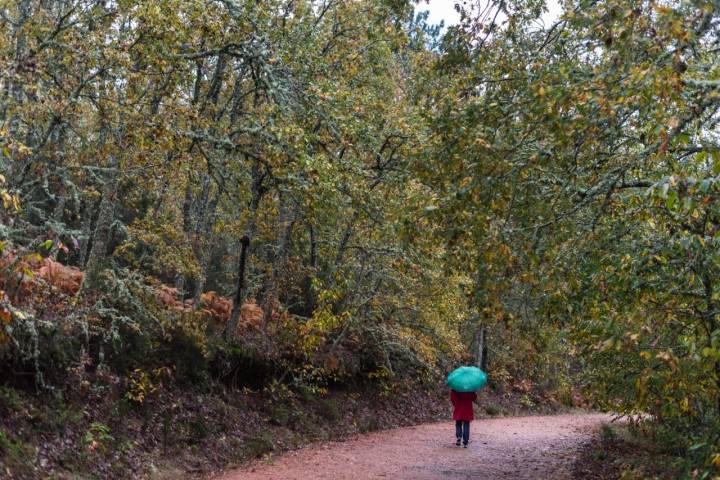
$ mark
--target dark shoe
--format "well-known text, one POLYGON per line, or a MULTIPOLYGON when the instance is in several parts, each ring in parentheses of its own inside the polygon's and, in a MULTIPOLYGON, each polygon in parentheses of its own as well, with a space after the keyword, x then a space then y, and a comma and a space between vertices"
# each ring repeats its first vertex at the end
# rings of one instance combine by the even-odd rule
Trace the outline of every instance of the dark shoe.
POLYGON ((458 448, 461 444, 461 440, 459 437, 456 441, 456 446, 458 446, 458 448))
POLYGON ((463 448, 468 448, 468 444, 463 444, 463 448))

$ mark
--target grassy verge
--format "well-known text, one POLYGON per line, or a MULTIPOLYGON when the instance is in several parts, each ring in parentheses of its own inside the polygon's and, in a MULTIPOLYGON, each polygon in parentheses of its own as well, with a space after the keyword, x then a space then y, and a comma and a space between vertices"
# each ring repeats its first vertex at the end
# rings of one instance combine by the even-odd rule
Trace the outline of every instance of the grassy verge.
POLYGON ((593 441, 584 447, 575 463, 574 470, 574 480, 643 480, 647 479, 666 480, 684 478, 677 456, 669 449, 667 444, 652 440, 646 435, 627 424, 620 423, 616 424, 605 424, 593 441))

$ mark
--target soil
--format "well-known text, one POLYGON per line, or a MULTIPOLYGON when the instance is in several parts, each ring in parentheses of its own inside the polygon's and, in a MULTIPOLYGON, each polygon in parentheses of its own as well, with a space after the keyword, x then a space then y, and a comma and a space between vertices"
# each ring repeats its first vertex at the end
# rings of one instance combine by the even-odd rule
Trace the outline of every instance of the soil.
POLYGON ((277 457, 263 460, 213 479, 217 480, 330 479, 338 480, 347 479, 357 480, 375 478, 427 480, 436 479, 504 479, 525 480, 536 479, 557 480, 572 479, 575 459, 579 451, 593 438, 601 424, 611 421, 608 415, 583 413, 551 416, 529 416, 477 420, 471 424, 471 441, 467 449, 455 446, 454 426, 451 422, 435 423, 378 432, 360 436, 348 441, 319 444, 277 457))

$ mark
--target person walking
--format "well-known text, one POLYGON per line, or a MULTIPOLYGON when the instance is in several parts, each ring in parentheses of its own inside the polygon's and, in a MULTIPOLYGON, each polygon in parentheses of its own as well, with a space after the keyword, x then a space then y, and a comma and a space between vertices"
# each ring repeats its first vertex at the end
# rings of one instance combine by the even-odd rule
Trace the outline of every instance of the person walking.
POLYGON ((470 429, 470 423, 474 418, 473 406, 472 403, 477 400, 477 394, 474 392, 458 392, 451 389, 451 401, 454 407, 453 414, 453 420, 455 420, 456 432, 456 446, 461 446, 461 441, 464 448, 468 448, 470 429))

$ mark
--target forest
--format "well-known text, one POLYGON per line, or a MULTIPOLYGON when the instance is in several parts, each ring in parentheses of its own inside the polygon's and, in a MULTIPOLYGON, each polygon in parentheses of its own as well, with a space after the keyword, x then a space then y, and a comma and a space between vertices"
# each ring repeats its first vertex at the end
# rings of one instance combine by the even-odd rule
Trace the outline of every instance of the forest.
MULTIPOLYGON (((461 21, 453 26, 434 25, 407 0, 0 0, 0 469, 11 478, 50 478, 62 471, 93 471, 101 478, 129 478, 146 474, 133 457, 152 448, 191 450, 224 434, 219 412, 253 409, 257 398, 271 399, 271 416, 283 426, 297 421, 302 402, 313 402, 322 417, 338 419, 333 393, 371 392, 384 402, 416 390, 431 394, 456 364, 478 362, 488 371, 493 391, 515 393, 524 406, 581 405, 626 416, 671 455, 679 476, 710 478, 720 475, 720 4, 717 0, 563 0, 560 17, 546 24, 544 0, 477 0, 456 2, 461 21)), ((261 454, 276 447, 263 435, 241 440, 261 454)), ((383 427, 371 418, 361 432, 383 427)))

